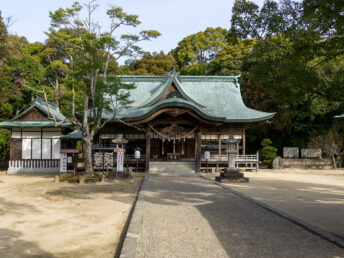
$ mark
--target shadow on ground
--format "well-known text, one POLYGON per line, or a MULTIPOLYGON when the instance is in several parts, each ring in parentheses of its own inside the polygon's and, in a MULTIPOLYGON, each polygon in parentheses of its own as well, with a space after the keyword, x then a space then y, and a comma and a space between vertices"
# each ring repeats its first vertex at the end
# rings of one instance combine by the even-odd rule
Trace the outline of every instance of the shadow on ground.
POLYGON ((0 257, 47 257, 45 258, 56 257, 49 252, 42 250, 36 242, 28 241, 20 239, 21 233, 13 230, 0 228, 0 257))
POLYGON ((72 184, 64 183, 65 185, 54 190, 46 192, 45 195, 47 198, 51 197, 55 197, 79 199, 93 199, 98 194, 109 194, 109 199, 123 202, 127 203, 133 201, 126 196, 122 196, 121 194, 136 194, 139 184, 141 184, 142 178, 136 178, 134 179, 122 179, 119 181, 112 182, 104 184, 94 183, 86 184, 82 185, 78 184, 72 184))
MULTIPOLYGON (((344 256, 344 250, 275 214, 270 212, 207 181, 200 178, 150 176, 148 180, 149 187, 145 191, 144 201, 146 205, 151 208, 155 205, 160 209, 164 206, 191 206, 197 209, 204 219, 208 222, 222 247, 229 256, 236 257, 338 257, 344 256), (149 206, 149 203, 154 205, 149 206)), ((179 214, 173 214, 174 208, 171 208, 171 216, 179 216, 179 214)), ((179 226, 182 228, 183 217, 181 217, 179 226)), ((159 210, 155 216, 159 217, 159 210)), ((197 217, 192 223, 196 223, 197 217)))
POLYGON ((2 216, 6 214, 7 213, 11 213, 17 215, 22 215, 28 213, 35 213, 39 212, 35 207, 29 204, 21 203, 14 202, 5 200, 5 199, 0 197, 0 216, 2 216))
POLYGON ((253 198, 283 211, 308 223, 338 235, 344 236, 344 222, 342 219, 344 216, 344 187, 330 185, 310 183, 281 180, 257 179, 256 177, 255 181, 249 184, 241 185, 230 184, 231 187, 253 198))

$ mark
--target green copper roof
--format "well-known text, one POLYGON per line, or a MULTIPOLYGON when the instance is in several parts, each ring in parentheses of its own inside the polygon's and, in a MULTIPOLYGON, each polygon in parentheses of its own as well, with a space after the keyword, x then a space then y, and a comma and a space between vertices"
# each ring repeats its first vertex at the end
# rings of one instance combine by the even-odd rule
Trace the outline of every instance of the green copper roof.
MULTIPOLYGON (((53 120, 49 121, 17 121, 17 119, 21 118, 31 110, 34 108, 38 108, 41 111, 48 116, 52 116, 49 113, 45 100, 37 96, 36 96, 31 105, 27 109, 20 113, 9 121, 1 122, 0 123, 0 128, 38 128, 55 127, 55 124, 53 120)), ((50 102, 48 102, 49 108, 51 113, 53 113, 55 117, 58 122, 62 121, 66 118, 59 112, 59 110, 58 106, 50 102)), ((64 123, 59 127, 67 127, 71 125, 70 123, 64 123)))
POLYGON ((60 138, 63 139, 72 139, 70 140, 74 139, 75 140, 82 139, 82 132, 78 129, 77 129, 72 132, 66 135, 61 136, 60 138))
MULTIPOLYGON (((51 128, 55 127, 55 125, 54 121, 6 121, 0 123, 0 128, 51 128)), ((67 127, 71 125, 70 123, 64 123, 59 127, 67 127)))
MULTIPOLYGON (((49 111, 45 100, 37 96, 35 96, 35 98, 32 102, 31 106, 10 120, 11 121, 17 120, 19 118, 23 116, 31 110, 36 107, 37 108, 48 116, 52 116, 49 113, 49 111)), ((49 107, 50 111, 55 117, 58 122, 64 120, 65 118, 59 111, 59 107, 56 105, 50 102, 48 102, 49 107)))
MULTIPOLYGON (((181 76, 174 71, 167 72, 165 76, 118 76, 125 83, 134 83, 136 88, 130 91, 130 98, 133 103, 129 108, 123 109, 118 111, 118 117, 130 121, 145 119, 158 110, 165 107, 172 107, 176 106, 190 109, 205 119, 216 121, 231 122, 254 122, 267 120, 272 118, 275 113, 262 112, 246 107, 241 97, 240 86, 238 82, 238 76, 181 76), (168 88, 173 83, 184 98, 174 97, 157 102, 168 88)), ((104 118, 111 118, 111 113, 104 111, 104 118)))
POLYGON ((339 115, 335 116, 335 118, 344 118, 344 114, 339 115))

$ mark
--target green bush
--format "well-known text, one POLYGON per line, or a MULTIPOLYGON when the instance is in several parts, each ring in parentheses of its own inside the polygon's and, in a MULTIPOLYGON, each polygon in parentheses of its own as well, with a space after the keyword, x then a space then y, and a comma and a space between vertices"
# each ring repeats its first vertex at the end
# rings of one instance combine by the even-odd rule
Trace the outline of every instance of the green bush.
POLYGON ((262 154, 262 159, 264 164, 272 165, 271 164, 272 160, 276 158, 277 156, 277 148, 271 146, 272 142, 270 139, 266 138, 264 139, 263 139, 261 143, 262 147, 263 147, 261 152, 262 154))
POLYGON ((9 150, 10 135, 10 131, 5 129, 0 129, 0 161, 6 160, 8 158, 9 150))

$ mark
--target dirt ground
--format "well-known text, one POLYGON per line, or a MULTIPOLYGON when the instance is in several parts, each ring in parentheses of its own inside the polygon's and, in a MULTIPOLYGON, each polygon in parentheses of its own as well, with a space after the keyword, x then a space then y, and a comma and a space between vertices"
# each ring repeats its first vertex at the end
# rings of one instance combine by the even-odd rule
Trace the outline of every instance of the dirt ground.
MULTIPOLYGON (((258 172, 245 172, 244 175, 250 179, 250 183, 232 183, 228 184, 234 189, 284 212, 317 227, 335 234, 344 238, 344 169, 339 169, 335 170, 331 169, 327 170, 301 169, 284 169, 280 170, 261 170, 258 172)), ((209 177, 214 178, 215 174, 207 174, 209 177)))
POLYGON ((87 184, 83 185, 63 183, 54 183, 51 176, 0 175, 0 257, 110 257, 114 257, 119 240, 142 180, 141 176, 130 179, 121 179, 103 184, 87 184))

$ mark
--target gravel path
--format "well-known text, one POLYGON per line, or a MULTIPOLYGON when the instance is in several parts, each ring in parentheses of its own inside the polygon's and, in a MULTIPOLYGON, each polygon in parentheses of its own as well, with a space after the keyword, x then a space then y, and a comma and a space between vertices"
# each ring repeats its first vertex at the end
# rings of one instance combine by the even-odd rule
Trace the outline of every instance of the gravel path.
POLYGON ((224 189, 198 177, 177 177, 155 176, 150 175, 142 191, 142 205, 138 205, 141 216, 140 234, 137 247, 137 257, 344 257, 344 249, 337 246, 270 212, 238 196, 232 194, 224 189))

